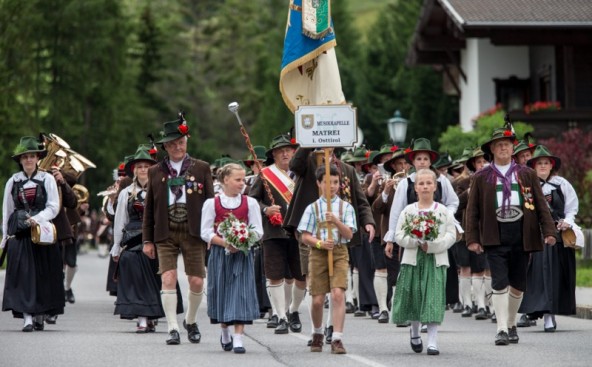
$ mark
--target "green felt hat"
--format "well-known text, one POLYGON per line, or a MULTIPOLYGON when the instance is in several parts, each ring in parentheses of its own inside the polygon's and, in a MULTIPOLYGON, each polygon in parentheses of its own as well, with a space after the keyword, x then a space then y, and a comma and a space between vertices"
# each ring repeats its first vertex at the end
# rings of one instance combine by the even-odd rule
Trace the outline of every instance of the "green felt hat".
POLYGON ((272 153, 274 149, 290 146, 296 148, 299 146, 296 141, 295 138, 291 138, 288 134, 283 134, 277 136, 273 138, 270 144, 270 148, 266 151, 265 155, 269 160, 273 161, 273 155, 272 153))
POLYGON ((386 144, 381 147, 380 151, 378 151, 376 155, 372 156, 370 160, 375 164, 379 164, 380 162, 380 158, 385 155, 388 154, 392 154, 398 150, 399 150, 399 147, 395 145, 386 144))
POLYGON ((493 157, 490 147, 491 143, 497 140, 505 139, 509 139, 513 145, 516 141, 516 136, 511 122, 508 114, 506 114, 504 118, 504 123, 505 121, 504 127, 495 129, 492 134, 492 136, 490 140, 481 145, 481 150, 487 155, 485 156, 493 157))
POLYGON ((46 156, 47 152, 44 147, 42 143, 35 137, 29 136, 25 136, 20 139, 19 144, 15 148, 13 152, 12 158, 18 163, 20 163, 20 158, 23 154, 32 153, 37 153, 40 160, 46 156))
POLYGON ((340 159, 343 162, 348 163, 349 161, 353 156, 352 152, 350 150, 346 150, 341 154, 340 159))
POLYGON ((429 140, 425 138, 419 138, 412 141, 411 146, 405 150, 405 157, 408 163, 412 164, 415 155, 420 152, 424 152, 429 154, 432 165, 439 159, 439 154, 431 149, 431 144, 429 140))
POLYGON ((542 145, 538 145, 535 150, 531 159, 527 161, 527 165, 532 168, 534 168, 537 159, 545 157, 545 158, 549 158, 553 166, 552 171, 557 171, 561 166, 561 160, 559 157, 552 155, 546 146, 542 145))
POLYGON ((163 129, 160 133, 161 139, 156 143, 160 144, 175 140, 181 137, 185 136, 189 136, 189 128, 186 121, 184 112, 179 112, 177 120, 163 123, 163 129))
POLYGON ((150 154, 150 149, 143 145, 140 145, 133 156, 125 163, 125 169, 124 167, 125 172, 128 177, 135 177, 133 172, 135 164, 142 161, 150 163, 152 165, 158 163, 150 154))
MULTIPOLYGON (((257 145, 252 147, 254 151, 258 161, 263 162, 267 160, 268 159, 266 155, 266 147, 257 145)), ((254 162, 253 156, 250 152, 247 157, 243 162, 246 166, 251 166, 254 162)))
POLYGON ((446 152, 445 153, 441 153, 439 158, 433 165, 434 168, 438 169, 448 167, 450 167, 453 163, 452 157, 446 152))
POLYGON ((467 161, 472 157, 474 149, 472 148, 465 148, 462 153, 461 157, 460 157, 453 161, 452 165, 456 167, 460 165, 464 166, 467 161))
POLYGON ((405 158, 404 148, 400 148, 394 152, 392 157, 384 163, 384 169, 392 174, 397 173, 393 171, 392 164, 395 160, 402 158, 405 158))
POLYGON ((530 139, 531 137, 530 133, 526 133, 523 139, 517 142, 517 143, 514 148, 514 151, 513 156, 515 156, 519 153, 526 150, 530 150, 532 154, 534 152, 537 146, 537 144, 531 143, 530 139))
POLYGON ((484 157, 487 161, 490 161, 491 157, 484 153, 480 147, 478 147, 473 150, 471 157, 467 160, 465 164, 469 169, 470 170, 474 172, 476 171, 476 169, 474 165, 476 158, 480 157, 484 157))
POLYGON ((364 147, 360 147, 355 149, 352 155, 352 156, 347 163, 367 162, 368 160, 367 149, 364 147))
POLYGON ((369 168, 372 165, 376 165, 375 161, 374 163, 374 159, 379 153, 379 151, 368 151, 367 153, 368 157, 368 161, 362 165, 362 170, 368 174, 369 168))

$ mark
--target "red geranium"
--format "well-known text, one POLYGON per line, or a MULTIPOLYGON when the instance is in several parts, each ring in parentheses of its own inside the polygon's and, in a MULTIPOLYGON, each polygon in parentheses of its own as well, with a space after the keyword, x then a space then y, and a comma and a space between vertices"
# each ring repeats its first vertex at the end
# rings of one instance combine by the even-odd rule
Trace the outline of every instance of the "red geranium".
POLYGON ((291 138, 290 141, 291 144, 294 145, 296 144, 296 139, 295 138, 291 138))
POLYGON ((178 127, 178 131, 183 135, 187 135, 188 133, 189 128, 188 127, 186 124, 180 124, 178 127))
POLYGON ((283 218, 281 214, 282 213, 276 213, 269 218, 270 221, 273 226, 281 226, 283 223, 283 218))
POLYGON ((503 134, 504 136, 508 137, 513 135, 512 131, 510 130, 505 130, 503 134))
POLYGON ((399 148, 399 147, 395 145, 391 147, 390 150, 392 152, 394 152, 398 150, 399 148))

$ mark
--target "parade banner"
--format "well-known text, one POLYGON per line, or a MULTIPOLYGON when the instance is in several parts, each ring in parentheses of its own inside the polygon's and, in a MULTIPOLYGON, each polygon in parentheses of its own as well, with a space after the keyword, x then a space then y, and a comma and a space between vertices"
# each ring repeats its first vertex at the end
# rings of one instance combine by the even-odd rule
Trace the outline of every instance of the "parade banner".
POLYGON ((347 103, 342 105, 300 106, 295 114, 295 136, 297 141, 301 147, 310 148, 343 147, 353 147, 358 140, 358 132, 356 120, 356 109, 347 103))
POLYGON ((326 35, 319 39, 313 39, 303 34, 302 0, 290 0, 288 20, 286 29, 279 86, 284 101, 289 109, 294 113, 299 105, 342 104, 346 102, 342 89, 338 65, 334 47, 336 46, 335 34, 331 27, 326 35))

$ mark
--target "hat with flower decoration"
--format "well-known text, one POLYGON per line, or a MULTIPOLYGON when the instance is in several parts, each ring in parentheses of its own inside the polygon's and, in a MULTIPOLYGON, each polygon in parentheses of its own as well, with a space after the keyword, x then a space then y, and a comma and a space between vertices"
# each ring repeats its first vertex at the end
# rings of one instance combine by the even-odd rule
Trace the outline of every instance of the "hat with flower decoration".
POLYGON ((347 163, 353 163, 364 162, 364 163, 368 161, 367 150, 365 147, 359 147, 354 150, 352 156, 347 163))
POLYGON ((372 161, 375 165, 380 163, 381 156, 382 157, 385 155, 392 154, 398 150, 399 150, 399 147, 395 145, 386 144, 381 147, 381 149, 377 153, 374 157, 373 155, 372 161))
POLYGON ((268 159, 273 161, 273 156, 272 152, 276 149, 288 146, 290 146, 294 148, 298 148, 298 144, 294 138, 287 134, 283 134, 277 136, 273 138, 270 144, 270 148, 266 152, 265 154, 268 159))
POLYGON ((152 165, 158 162, 154 159, 153 159, 150 153, 150 149, 147 149, 145 145, 140 145, 133 156, 126 162, 124 168, 125 172, 128 177, 134 177, 134 173, 133 173, 135 165, 140 162, 146 162, 152 165))
POLYGON ((537 144, 531 142, 532 137, 530 133, 526 133, 523 139, 519 141, 516 141, 515 145, 514 150, 513 156, 515 156, 521 152, 528 150, 530 150, 532 154, 537 146, 537 144))
POLYGON ((40 159, 44 158, 48 154, 44 147, 42 143, 35 137, 29 136, 25 136, 21 138, 19 143, 16 147, 13 152, 12 158, 18 163, 20 163, 20 158, 23 154, 32 153, 37 153, 40 159))
POLYGON ((163 125, 163 129, 160 133, 161 139, 155 143, 161 144, 178 139, 179 138, 185 136, 189 137, 189 128, 185 119, 185 114, 182 110, 178 114, 178 119, 174 121, 166 122, 163 125))
POLYGON ((477 146, 472 152, 471 157, 467 160, 465 164, 469 169, 470 170, 474 172, 476 171, 475 163, 476 159, 480 157, 484 157, 487 161, 491 161, 491 156, 489 156, 483 152, 481 148, 477 146))
POLYGON ((552 171, 554 172, 558 170, 561 166, 561 159, 558 157, 553 155, 546 146, 542 145, 537 145, 531 159, 527 161, 527 165, 532 168, 534 168, 536 161, 540 158, 547 158, 550 160, 553 167, 552 171))
POLYGON ((374 163, 374 159, 379 153, 379 151, 373 151, 369 150, 366 152, 367 160, 362 166, 362 171, 366 173, 370 172, 369 171, 369 169, 372 165, 376 165, 375 161, 374 163))
POLYGON ((446 152, 442 153, 441 153, 439 158, 433 165, 433 167, 437 169, 450 167, 453 163, 452 157, 446 152))
POLYGON ((503 128, 498 128, 493 131, 492 136, 490 140, 481 145, 481 150, 487 155, 492 155, 490 147, 491 143, 498 140, 506 139, 510 140, 513 145, 516 140, 516 136, 511 122, 508 114, 506 114, 504 118, 505 123, 503 128))
POLYGON ((392 168, 392 163, 399 159, 405 159, 405 150, 402 148, 400 148, 394 152, 392 157, 388 160, 386 162, 385 161, 383 166, 385 170, 393 174, 395 173, 393 166, 392 168))
POLYGON ((412 164, 414 158, 416 154, 421 152, 428 153, 430 156, 431 163, 434 164, 439 158, 439 154, 431 149, 431 144, 429 140, 425 138, 420 138, 412 140, 410 148, 405 149, 404 154, 406 159, 408 163, 412 164))

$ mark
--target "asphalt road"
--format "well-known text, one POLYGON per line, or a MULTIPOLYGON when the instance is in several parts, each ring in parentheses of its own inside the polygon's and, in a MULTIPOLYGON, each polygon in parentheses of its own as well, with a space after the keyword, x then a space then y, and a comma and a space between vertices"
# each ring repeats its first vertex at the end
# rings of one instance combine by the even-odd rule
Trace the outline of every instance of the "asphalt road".
MULTIPOLYGON (((407 328, 398 328, 390 324, 379 324, 368 317, 356 318, 348 314, 346 318, 344 342, 348 355, 331 355, 327 345, 322 353, 310 353, 306 346, 310 324, 306 299, 301 309, 304 334, 273 335, 273 330, 265 328, 265 320, 258 320, 246 329, 245 346, 248 352, 242 356, 222 351, 219 342, 219 327, 209 324, 204 303, 198 312, 198 321, 202 334, 202 343, 190 345, 183 330, 181 346, 165 346, 166 325, 163 319, 154 334, 135 334, 135 322, 120 319, 113 315, 114 299, 105 292, 107 261, 90 252, 79 257, 79 270, 73 285, 76 301, 75 305, 67 305, 65 314, 60 316, 56 325, 47 325, 43 332, 21 333, 22 319, 13 319, 10 312, 0 312, 0 366, 177 366, 314 366, 391 366, 395 365, 472 367, 491 366, 592 366, 592 321, 568 317, 557 317, 558 330, 554 333, 545 333, 539 320, 539 326, 519 329, 520 344, 501 347, 494 346, 495 325, 488 321, 461 318, 459 314, 447 312, 439 333, 440 356, 416 354, 409 347, 409 332, 407 328)), ((0 284, 4 284, 4 273, 0 271, 0 284)), ((182 290, 187 291, 186 281, 182 281, 182 290)))

